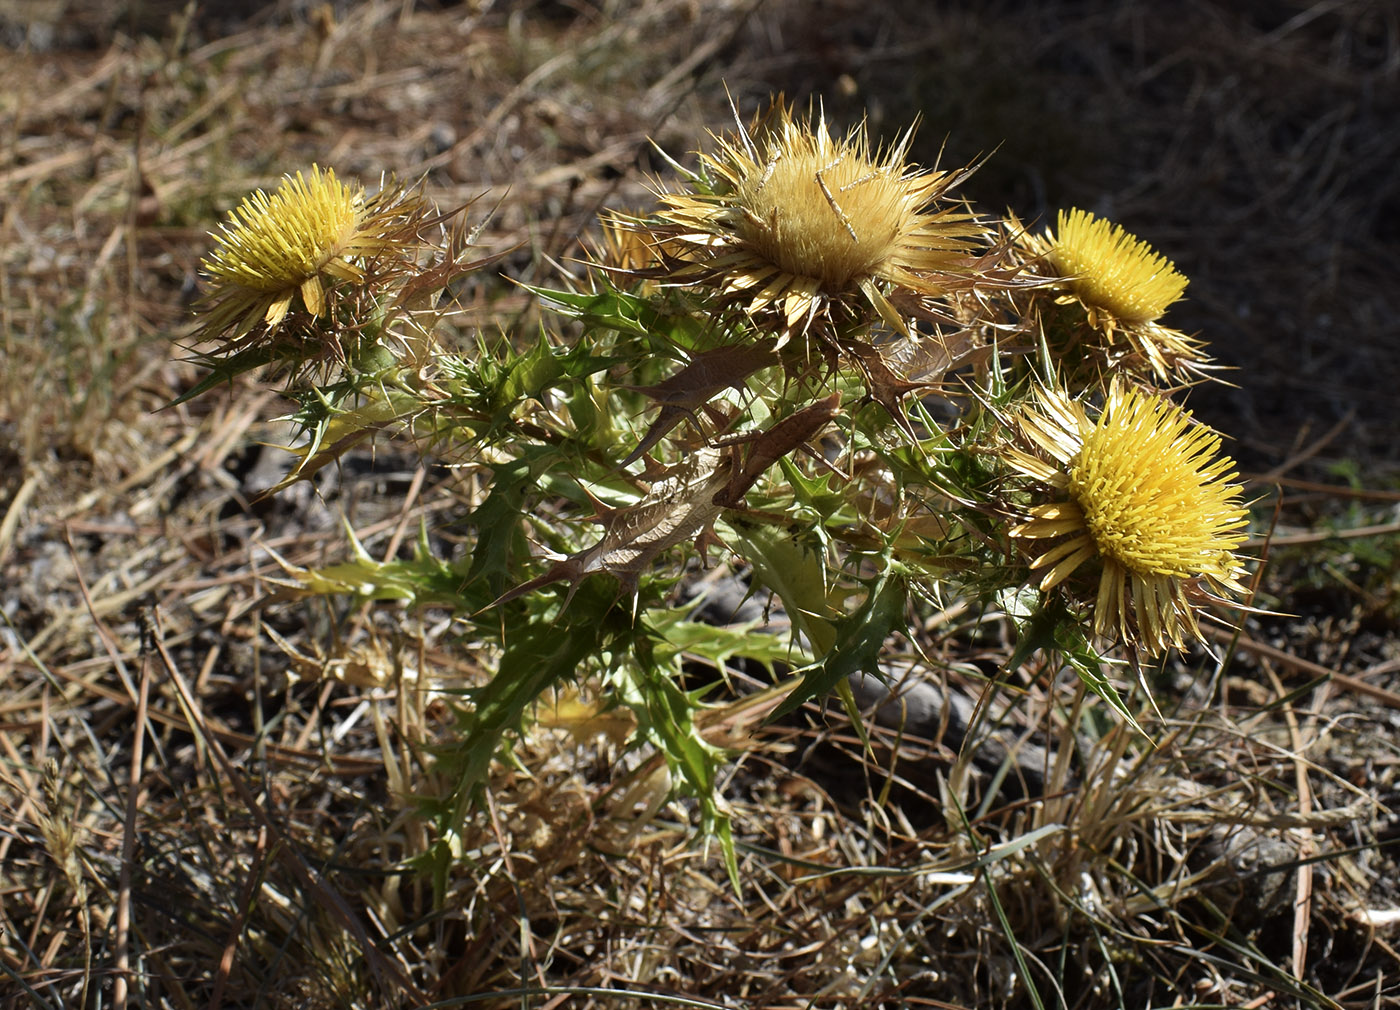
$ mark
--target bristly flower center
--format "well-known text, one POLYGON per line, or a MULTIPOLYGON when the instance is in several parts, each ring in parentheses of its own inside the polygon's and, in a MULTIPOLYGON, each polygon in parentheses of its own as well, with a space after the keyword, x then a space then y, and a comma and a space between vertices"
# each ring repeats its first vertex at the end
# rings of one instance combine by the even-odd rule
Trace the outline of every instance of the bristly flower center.
POLYGON ((1069 492, 1082 511, 1085 524, 1101 553, 1135 574, 1188 578, 1202 573, 1228 579, 1230 572, 1221 555, 1244 539, 1236 532, 1243 522, 1243 510, 1230 499, 1236 489, 1223 478, 1228 459, 1213 460, 1220 440, 1206 429, 1190 427, 1188 416, 1155 398, 1131 392, 1106 411, 1084 438, 1082 448, 1068 466, 1069 492))
POLYGON ((1119 226, 1081 210, 1060 212, 1057 231, 1049 254, 1056 269, 1070 280, 1070 287, 1086 304, 1104 309, 1125 323, 1146 323, 1160 318, 1171 304, 1182 296, 1188 280, 1175 269, 1171 262, 1119 226))
POLYGON ((273 195, 258 190, 242 202, 218 236, 219 245, 205 263, 206 272, 215 280, 235 284, 257 291, 274 292, 294 287, 321 272, 343 252, 354 235, 364 208, 363 194, 338 180, 332 170, 320 171, 314 167, 308 178, 298 172, 295 179, 287 179, 273 195))
POLYGON ((823 128, 812 134, 789 127, 774 145, 766 170, 743 178, 734 197, 740 216, 735 227, 742 240, 757 254, 789 274, 811 278, 830 294, 846 291, 862 278, 879 275, 917 208, 909 206, 897 166, 876 164, 856 145, 837 147, 823 128))

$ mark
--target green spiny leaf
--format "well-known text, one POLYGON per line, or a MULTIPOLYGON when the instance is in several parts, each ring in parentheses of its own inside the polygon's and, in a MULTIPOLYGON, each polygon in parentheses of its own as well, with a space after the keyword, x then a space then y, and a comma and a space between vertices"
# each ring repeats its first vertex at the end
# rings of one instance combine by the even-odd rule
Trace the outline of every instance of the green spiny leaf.
POLYGON ((460 743, 448 757, 455 777, 454 802, 450 822, 442 826, 445 831, 458 830, 485 781, 491 764, 508 732, 520 732, 528 709, 546 690, 579 676, 587 663, 615 645, 615 640, 631 622, 629 614, 620 625, 616 603, 616 584, 611 580, 594 578, 581 585, 568 599, 568 607, 550 600, 545 609, 527 613, 516 611, 506 619, 505 646, 495 676, 484 686, 470 691, 471 705, 459 714, 460 743))
POLYGON ((815 656, 825 655, 836 642, 836 630, 829 618, 827 571, 820 553, 809 548, 792 528, 752 521, 734 512, 715 523, 723 539, 732 545, 753 567, 757 581, 778 595, 794 624, 806 637, 815 656))
MULTIPOLYGON (((886 637, 904 622, 907 587, 903 572, 886 553, 879 558, 880 572, 869 582, 866 598, 857 611, 835 622, 836 634, 835 642, 818 663, 807 669, 801 683, 775 711, 773 717, 777 718, 794 710, 809 700, 824 697, 834 689, 841 689, 850 675, 863 671, 879 676, 878 658, 886 637)), ((853 706, 853 699, 847 688, 840 695, 849 709, 853 706)), ((853 722, 859 725, 859 717, 852 711, 853 722)))
MULTIPOLYGON (((652 640, 638 639, 634 644, 634 654, 617 663, 607 674, 621 701, 630 708, 638 721, 638 735, 656 745, 663 753, 669 766, 700 805, 703 833, 725 838, 728 817, 721 808, 716 793, 716 771, 724 760, 723 752, 705 741, 695 725, 695 714, 701 707, 697 694, 686 693, 677 686, 678 662, 670 669, 656 663, 652 640)), ((732 859, 732 851, 727 851, 727 859, 732 859)))
POLYGON ((706 660, 719 669, 736 657, 758 661, 771 667, 776 663, 794 664, 801 661, 789 637, 756 630, 749 626, 725 627, 689 620, 685 611, 680 609, 649 611, 648 621, 665 639, 665 644, 656 646, 659 654, 665 649, 706 660))
POLYGON ((541 333, 535 344, 526 353, 517 356, 509 362, 492 399, 491 407, 495 414, 508 413, 519 400, 528 397, 535 397, 565 374, 563 366, 547 338, 541 333))
POLYGON ((490 598, 481 592, 469 595, 461 564, 444 562, 432 555, 426 540, 426 530, 421 529, 414 558, 406 560, 377 561, 367 553, 347 525, 346 529, 354 556, 351 560, 326 567, 292 571, 303 595, 350 595, 361 599, 405 601, 414 606, 429 605, 470 612, 486 604, 490 598))
POLYGON ((528 556, 528 545, 522 531, 527 497, 536 487, 542 475, 560 461, 559 451, 545 445, 524 448, 520 458, 500 464, 493 471, 490 494, 465 520, 476 529, 476 540, 471 565, 466 577, 470 581, 483 578, 494 594, 499 595, 517 576, 509 561, 513 553, 517 556, 528 556))
POLYGON ((237 376, 263 367, 277 358, 275 349, 267 345, 255 345, 225 358, 210 356, 196 359, 209 370, 195 385, 169 403, 168 407, 178 406, 218 386, 230 383, 237 376))

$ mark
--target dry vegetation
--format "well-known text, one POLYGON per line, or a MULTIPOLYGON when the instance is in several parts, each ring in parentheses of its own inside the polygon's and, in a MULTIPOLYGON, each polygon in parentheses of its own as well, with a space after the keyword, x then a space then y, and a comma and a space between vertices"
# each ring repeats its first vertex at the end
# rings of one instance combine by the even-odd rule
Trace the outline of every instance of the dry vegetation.
MULTIPOLYGON (((272 4, 218 15, 158 2, 115 15, 100 3, 0 0, 0 361, 0 803, 0 998, 12 1006, 301 1007, 468 1005, 825 1007, 1396 1006, 1400 999, 1397 773, 1400 758, 1400 421, 1400 290, 1392 278, 1400 231, 1400 17, 1387 0, 1156 3, 814 4, 783 0, 272 4), (920 156, 957 164, 998 148, 968 189, 980 203, 1042 218, 1071 203, 1102 209, 1169 253, 1191 280, 1186 330, 1201 330, 1239 388, 1201 388, 1190 404, 1237 443, 1269 542, 1258 604, 1290 616, 1250 615, 1226 665, 1189 655, 1150 685, 1162 712, 1148 750, 1104 713, 1065 711, 1074 688, 1015 671, 996 718, 958 740, 879 730, 866 751, 837 710, 747 735, 742 701, 711 729, 744 750, 727 783, 744 887, 735 893, 682 803, 666 803, 664 765, 645 754, 620 754, 585 692, 548 714, 494 777, 488 803, 458 859, 437 862, 411 793, 434 794, 432 747, 453 731, 446 699, 480 675, 436 612, 293 602, 278 596, 276 554, 296 565, 334 560, 347 550, 340 514, 375 557, 393 557, 425 514, 453 515, 471 489, 386 442, 295 497, 258 498, 282 474, 285 401, 253 381, 162 411, 195 375, 177 351, 210 227, 246 192, 314 162, 363 179, 422 176, 441 205, 465 203, 507 277, 534 281, 576 256, 600 208, 637 206, 657 165, 646 138, 682 153, 729 119, 726 89, 744 109, 773 91, 822 96, 833 118, 895 130, 921 112, 920 156), (964 830, 947 810, 952 796, 972 803, 964 830), (1043 779, 1001 787, 1029 767, 1043 779)), ((932 689, 970 695, 1009 655, 996 624, 953 612, 912 634, 938 662, 932 689)), ((518 325, 532 302, 489 271, 458 292, 469 326, 518 325)))

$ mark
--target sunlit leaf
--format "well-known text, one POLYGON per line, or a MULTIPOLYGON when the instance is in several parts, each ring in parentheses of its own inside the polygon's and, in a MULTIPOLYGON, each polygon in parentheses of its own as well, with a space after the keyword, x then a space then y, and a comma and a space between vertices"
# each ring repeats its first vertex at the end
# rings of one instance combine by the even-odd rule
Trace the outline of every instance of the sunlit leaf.
MULTIPOLYGON (((879 655, 889 634, 904 624, 907 590, 904 578, 887 555, 877 560, 882 569, 867 585, 866 596, 861 606, 853 613, 835 621, 835 641, 820 659, 804 673, 803 680, 774 712, 775 719, 793 711, 809 700, 821 698, 845 685, 852 674, 864 672, 879 676, 879 655)), ((842 697, 848 706, 852 704, 848 691, 842 697)), ((859 725, 858 714, 852 713, 854 722, 859 725)))

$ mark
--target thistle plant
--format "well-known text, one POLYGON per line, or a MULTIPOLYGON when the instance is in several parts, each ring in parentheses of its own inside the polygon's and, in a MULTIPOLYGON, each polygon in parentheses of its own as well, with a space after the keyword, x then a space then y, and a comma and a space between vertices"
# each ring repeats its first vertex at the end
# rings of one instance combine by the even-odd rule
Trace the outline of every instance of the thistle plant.
POLYGON ((209 373, 185 398, 242 373, 269 366, 289 372, 288 390, 298 396, 330 390, 332 373, 350 388, 362 388, 366 380, 394 362, 425 359, 438 321, 437 297, 452 279, 486 262, 466 263, 462 258, 468 243, 459 212, 442 216, 431 208, 422 191, 383 180, 376 194, 368 197, 361 185, 340 180, 332 170, 313 165, 308 173, 286 178, 274 193, 257 190, 238 205, 213 236, 216 244, 200 265, 208 287, 197 308, 199 324, 191 339, 206 348, 198 357, 209 373))
POLYGON ((704 829, 729 842, 716 773, 729 757, 713 724, 714 701, 687 670, 748 657, 776 669, 761 712, 779 714, 832 694, 855 712, 849 676, 875 672, 891 634, 915 639, 930 609, 957 604, 1011 615, 1025 656, 1039 650, 1048 669, 1067 668, 1130 721, 1112 671, 1120 656, 1133 663, 1202 642, 1201 620, 1228 620, 1228 606, 1243 595, 1245 506, 1218 436, 1193 421, 1162 386, 1205 378, 1203 344, 1159 322, 1186 285, 1170 263, 1118 227, 1072 209, 1045 235, 972 208, 955 192, 975 166, 932 170, 908 162, 911 131, 881 148, 861 125, 838 139, 819 109, 802 118, 779 99, 767 113, 716 138, 691 170, 674 161, 651 209, 607 214, 586 274, 531 289, 556 322, 540 333, 480 334, 471 353, 450 353, 435 339, 451 308, 450 283, 489 261, 469 259, 465 212, 439 214, 418 191, 384 184, 376 197, 320 168, 246 200, 216 237, 198 335, 208 375, 190 395, 243 370, 272 365, 283 375, 305 436, 289 480, 310 476, 357 442, 390 428, 447 459, 477 491, 456 523, 469 533, 461 556, 434 556, 426 529, 414 559, 376 562, 353 543, 350 561, 314 571, 288 567, 288 589, 450 608, 461 648, 485 660, 491 675, 456 702, 456 732, 435 756, 444 788, 423 800, 439 821, 438 860, 452 858, 456 838, 496 759, 553 693, 585 679, 604 705, 630 709, 633 747, 658 749, 678 789, 695 797, 704 829), (696 568, 725 566, 792 620, 791 634, 692 622, 683 590, 696 568))

